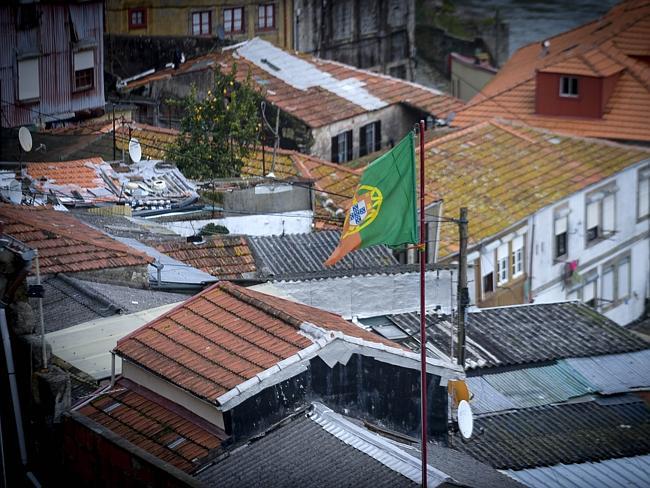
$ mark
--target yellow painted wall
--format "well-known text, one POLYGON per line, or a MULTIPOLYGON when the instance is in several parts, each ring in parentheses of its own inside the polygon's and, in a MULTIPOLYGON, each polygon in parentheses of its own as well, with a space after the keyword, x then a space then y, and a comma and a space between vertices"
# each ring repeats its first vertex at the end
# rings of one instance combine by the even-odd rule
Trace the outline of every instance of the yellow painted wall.
POLYGON ((243 0, 239 1, 229 0, 218 1, 212 0, 182 0, 178 1, 168 0, 106 0, 106 33, 124 35, 168 36, 186 36, 191 35, 191 13, 199 11, 212 11, 212 36, 216 36, 217 27, 223 23, 223 9, 230 7, 244 7, 246 29, 245 33, 234 35, 226 35, 226 39, 241 41, 255 37, 259 37, 282 47, 289 48, 293 47, 293 0, 278 0, 271 2, 243 0), (275 29, 271 31, 257 31, 257 21, 258 5, 275 3, 275 29), (128 15, 129 8, 147 8, 147 23, 146 28, 129 30, 128 15))

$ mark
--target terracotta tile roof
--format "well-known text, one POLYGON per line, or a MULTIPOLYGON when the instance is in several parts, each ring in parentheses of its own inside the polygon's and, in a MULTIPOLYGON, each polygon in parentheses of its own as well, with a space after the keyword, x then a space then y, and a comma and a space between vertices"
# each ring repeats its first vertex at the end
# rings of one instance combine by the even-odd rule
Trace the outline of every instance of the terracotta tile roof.
MULTIPOLYGON (((265 41, 254 39, 234 49, 230 49, 217 53, 198 57, 188 61, 176 69, 165 69, 129 83, 124 90, 129 91, 157 80, 163 80, 194 71, 212 69, 218 64, 227 71, 234 62, 238 67, 238 79, 243 82, 249 74, 266 99, 283 110, 313 128, 320 127, 365 113, 369 110, 363 107, 358 100, 352 101, 341 96, 341 91, 329 90, 317 85, 301 89, 287 83, 280 77, 273 76, 274 69, 266 70, 257 65, 243 54, 244 50, 253 46, 266 57, 280 64, 282 56, 290 56, 294 62, 308 63, 331 81, 330 75, 337 81, 349 88, 363 88, 369 96, 384 103, 384 106, 400 103, 408 105, 443 118, 462 107, 463 102, 451 96, 421 85, 359 69, 336 62, 284 51, 265 41)), ((299 82, 308 85, 311 80, 300 79, 299 82)), ((292 75, 297 79, 304 73, 298 72, 292 75)), ((281 71, 284 67, 280 67, 276 72, 281 71)))
POLYGON ((229 280, 246 278, 248 274, 256 272, 255 262, 246 239, 241 236, 212 236, 204 238, 205 242, 200 244, 188 243, 185 239, 151 243, 156 249, 163 253, 221 279, 229 280))
POLYGON ((119 188, 120 184, 112 168, 99 157, 69 161, 28 163, 26 167, 28 176, 34 180, 34 186, 39 192, 48 193, 51 189, 56 195, 73 198, 72 192, 77 192, 84 200, 96 202, 109 201, 117 201, 117 197, 113 192, 114 188, 119 188))
POLYGON ((80 413, 107 428, 126 440, 156 457, 188 473, 194 471, 208 454, 219 447, 226 436, 224 432, 203 420, 184 408, 169 401, 149 390, 124 379, 119 379, 113 389, 107 389, 79 408, 80 413))
MULTIPOLYGON (((254 152, 245 162, 241 170, 242 177, 259 176, 264 176, 271 171, 273 148, 265 147, 263 152, 260 150, 254 152)), ((297 152, 289 150, 277 149, 274 173, 277 179, 282 179, 301 176, 292 156, 297 152)))
POLYGON ((542 56, 540 43, 533 43, 518 50, 494 78, 459 112, 453 124, 463 127, 475 122, 500 117, 516 120, 535 126, 577 135, 625 140, 650 141, 650 127, 647 123, 647 115, 650 111, 650 65, 647 59, 650 54, 650 3, 646 0, 627 0, 612 8, 603 18, 551 38, 548 54, 542 56), (620 73, 614 89, 604 109, 602 118, 582 118, 539 115, 535 113, 535 93, 536 75, 538 71, 545 72, 602 77, 620 73))
MULTIPOLYGON (((505 229, 538 210, 616 173, 633 164, 650 158, 650 150, 590 139, 565 136, 513 123, 495 120, 477 124, 426 143, 426 173, 427 203, 442 199, 444 216, 457 218, 461 207, 468 206, 470 246, 505 229)), ((441 225, 439 254, 441 258, 457 251, 457 229, 455 225, 441 225)))
POLYGON ((166 159, 167 146, 172 143, 178 135, 179 131, 175 129, 163 128, 141 123, 132 122, 128 122, 124 125, 121 125, 116 128, 116 145, 120 153, 123 149, 128 154, 129 136, 136 139, 140 142, 143 158, 162 160, 166 159))
POLYGON ((4 232, 39 251, 41 273, 45 274, 66 272, 70 273, 120 267, 139 266, 146 265, 154 260, 125 245, 118 242, 106 235, 89 227, 67 213, 55 211, 49 208, 39 207, 29 207, 0 204, 0 220, 4 222, 4 232))
POLYGON ((399 346, 347 322, 339 316, 319 309, 260 293, 225 282, 220 282, 190 299, 185 303, 120 340, 115 350, 118 355, 143 367, 201 398, 211 401, 258 374, 310 346, 314 342, 300 332, 301 323, 307 322, 327 330, 340 331, 348 335, 395 347, 399 346))

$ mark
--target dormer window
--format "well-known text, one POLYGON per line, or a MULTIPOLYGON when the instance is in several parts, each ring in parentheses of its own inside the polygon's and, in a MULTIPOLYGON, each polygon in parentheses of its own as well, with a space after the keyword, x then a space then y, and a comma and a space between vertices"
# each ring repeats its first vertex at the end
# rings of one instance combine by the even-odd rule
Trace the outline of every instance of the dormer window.
POLYGON ((560 79, 560 97, 578 97, 578 77, 562 76, 560 79))

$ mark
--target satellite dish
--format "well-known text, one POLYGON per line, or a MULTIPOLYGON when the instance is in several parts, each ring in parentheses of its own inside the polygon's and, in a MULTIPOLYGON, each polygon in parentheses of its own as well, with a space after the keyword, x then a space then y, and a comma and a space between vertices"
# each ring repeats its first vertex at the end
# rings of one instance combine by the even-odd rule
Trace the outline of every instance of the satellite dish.
POLYGON ((31 151, 32 147, 32 137, 30 131, 25 127, 20 127, 18 135, 19 143, 23 151, 27 152, 31 151))
POLYGON ((136 163, 140 162, 142 155, 141 148, 140 144, 138 140, 133 137, 129 142, 129 154, 132 161, 136 163))
POLYGON ((458 424, 460 432, 464 439, 468 439, 471 437, 473 430, 473 416, 471 408, 468 402, 464 400, 461 400, 458 407, 458 424))

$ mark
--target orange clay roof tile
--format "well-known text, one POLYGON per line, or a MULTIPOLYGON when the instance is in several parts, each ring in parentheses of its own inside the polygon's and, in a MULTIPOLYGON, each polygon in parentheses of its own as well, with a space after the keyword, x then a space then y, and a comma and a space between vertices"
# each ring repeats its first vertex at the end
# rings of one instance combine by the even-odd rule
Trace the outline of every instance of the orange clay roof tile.
POLYGON ((627 0, 612 8, 603 18, 550 38, 548 51, 544 53, 539 43, 533 43, 518 50, 491 81, 460 111, 454 121, 455 126, 464 127, 478 121, 501 117, 550 130, 584 136, 623 140, 650 141, 650 127, 647 123, 647 115, 650 110, 650 3, 646 0, 627 0), (601 77, 608 77, 620 73, 601 118, 582 118, 539 115, 535 113, 536 72, 544 72, 601 77))
POLYGON ((17 239, 32 248, 39 250, 40 270, 42 274, 65 272, 70 273, 120 267, 143 266, 153 261, 153 259, 135 250, 84 224, 69 214, 42 207, 30 207, 0 204, 0 219, 4 224, 4 233, 17 239))
POLYGON ((302 322, 308 322, 327 330, 340 331, 348 335, 396 347, 400 346, 351 324, 335 314, 240 287, 228 282, 221 282, 185 302, 180 306, 118 341, 116 351, 118 355, 147 369, 201 398, 213 401, 231 389, 312 344, 311 340, 299 332, 302 322))

